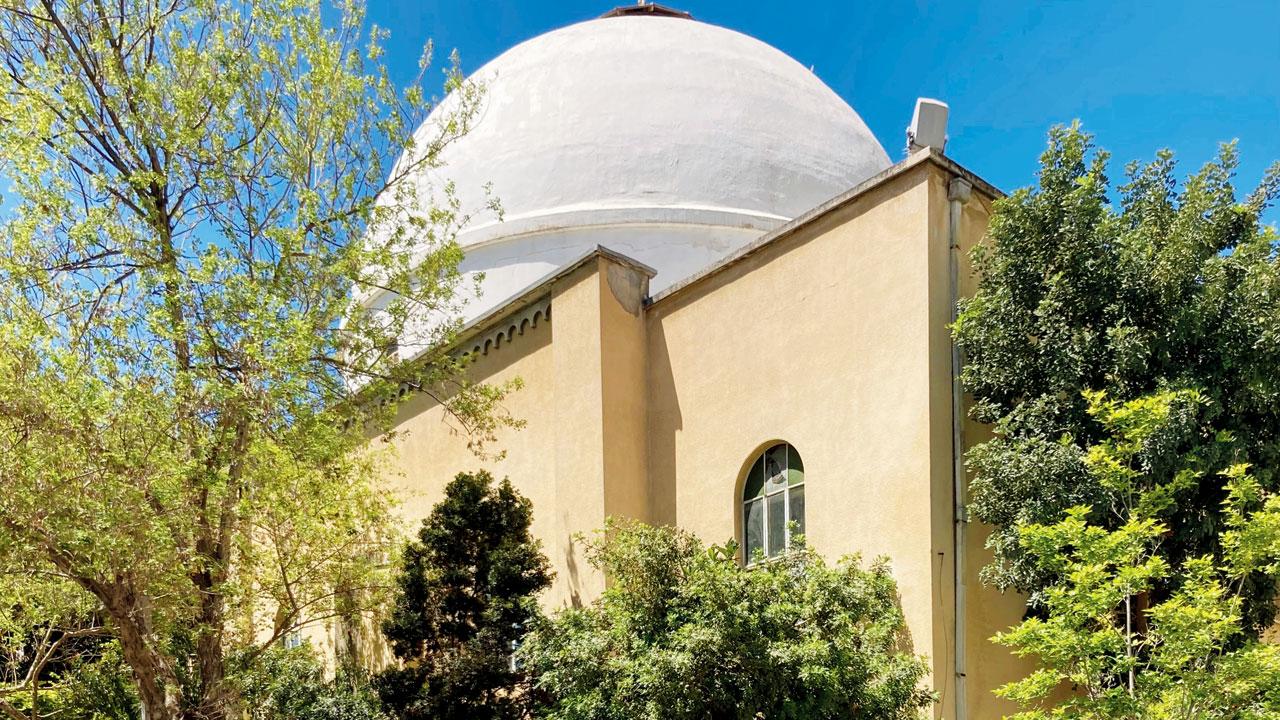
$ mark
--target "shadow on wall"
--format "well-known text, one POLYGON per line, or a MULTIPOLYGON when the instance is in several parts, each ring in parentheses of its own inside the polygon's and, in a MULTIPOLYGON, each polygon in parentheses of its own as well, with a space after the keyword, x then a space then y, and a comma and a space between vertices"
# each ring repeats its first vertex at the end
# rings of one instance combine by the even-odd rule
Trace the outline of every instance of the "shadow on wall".
MULTIPOLYGON (((354 667, 377 672, 397 664, 390 644, 382 633, 381 618, 362 612, 357 613, 339 612, 328 626, 327 641, 331 643, 332 655, 322 653, 326 664, 334 663, 330 670, 340 667, 354 667)), ((346 590, 338 593, 338 605, 357 602, 356 591, 346 590)))
MULTIPOLYGON (((902 653, 916 654, 914 640, 909 627, 904 621, 898 635, 895 649, 902 653)), ((903 598, 900 589, 895 590, 895 605, 899 613, 905 617, 905 612, 903 604, 903 598)))
POLYGON ((665 335, 661 323, 652 323, 649 328, 649 415, 648 422, 649 444, 649 472, 651 525, 677 525, 677 478, 676 435, 682 428, 683 422, 665 335))
POLYGON ((569 589, 569 605, 575 609, 582 609, 584 605, 580 591, 579 571, 576 559, 577 555, 577 539, 571 535, 568 539, 565 552, 565 567, 568 575, 567 582, 569 589))

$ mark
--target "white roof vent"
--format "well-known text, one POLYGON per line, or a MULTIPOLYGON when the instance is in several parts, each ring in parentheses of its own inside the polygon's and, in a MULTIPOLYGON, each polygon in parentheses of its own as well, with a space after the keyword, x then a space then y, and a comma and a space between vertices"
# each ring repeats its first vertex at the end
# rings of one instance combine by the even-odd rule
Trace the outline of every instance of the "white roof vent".
POLYGON ((945 102, 929 98, 917 98, 911 124, 907 130, 908 154, 926 148, 932 148, 940 153, 944 151, 947 139, 946 130, 949 108, 945 102))

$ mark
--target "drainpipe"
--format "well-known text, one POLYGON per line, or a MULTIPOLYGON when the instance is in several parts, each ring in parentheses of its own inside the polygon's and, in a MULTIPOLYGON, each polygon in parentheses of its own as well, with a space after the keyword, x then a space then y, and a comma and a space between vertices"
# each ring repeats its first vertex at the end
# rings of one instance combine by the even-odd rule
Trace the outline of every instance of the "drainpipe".
MULTIPOLYGON (((964 465, 963 404, 963 392, 960 376, 962 361, 959 347, 952 337, 951 346, 951 414, 952 436, 953 496, 954 628, 955 720, 964 720, 967 714, 966 699, 966 649, 965 636, 966 605, 964 575, 964 557, 966 533, 968 522, 966 482, 964 465)), ((963 205, 971 195, 971 183, 958 177, 952 179, 948 185, 949 219, 948 227, 950 286, 950 320, 953 326, 957 319, 957 304, 959 297, 959 284, 960 252, 959 229, 963 205)))

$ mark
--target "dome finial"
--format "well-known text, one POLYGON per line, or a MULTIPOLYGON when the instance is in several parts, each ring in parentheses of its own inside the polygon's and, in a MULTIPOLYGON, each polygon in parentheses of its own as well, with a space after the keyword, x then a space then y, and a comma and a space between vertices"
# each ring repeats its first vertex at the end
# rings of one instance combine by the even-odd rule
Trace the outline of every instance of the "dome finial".
POLYGON ((688 19, 693 19, 691 13, 654 3, 649 0, 638 0, 634 6, 619 6, 599 16, 603 18, 634 16, 669 17, 688 19))

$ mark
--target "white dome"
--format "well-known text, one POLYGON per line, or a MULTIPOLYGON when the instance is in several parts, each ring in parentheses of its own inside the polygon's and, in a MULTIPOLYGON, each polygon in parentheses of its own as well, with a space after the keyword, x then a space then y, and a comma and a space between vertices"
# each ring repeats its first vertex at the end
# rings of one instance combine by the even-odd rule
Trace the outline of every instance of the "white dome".
POLYGON ((503 222, 481 213, 458 238, 467 250, 464 272, 484 272, 483 299, 472 301, 465 315, 474 318, 599 243, 658 269, 651 292, 680 280, 762 234, 889 166, 888 157, 860 117, 812 72, 772 46, 728 29, 680 18, 622 16, 587 21, 538 36, 503 53, 472 76, 486 87, 475 128, 444 151, 440 174, 454 182, 465 212, 483 208, 483 188, 488 183, 503 207, 503 222))

